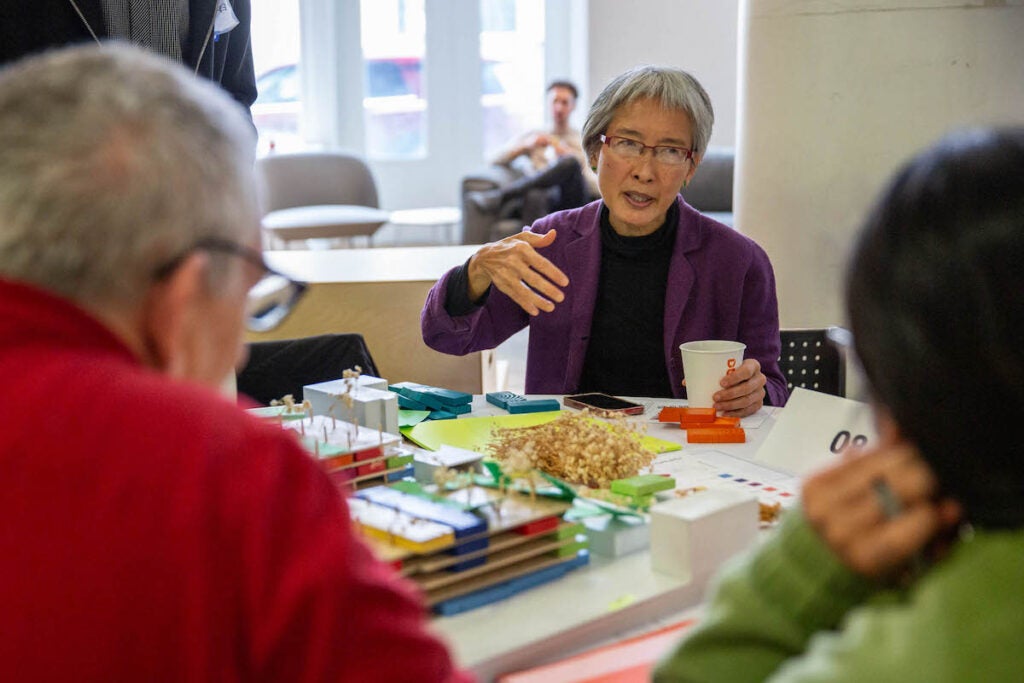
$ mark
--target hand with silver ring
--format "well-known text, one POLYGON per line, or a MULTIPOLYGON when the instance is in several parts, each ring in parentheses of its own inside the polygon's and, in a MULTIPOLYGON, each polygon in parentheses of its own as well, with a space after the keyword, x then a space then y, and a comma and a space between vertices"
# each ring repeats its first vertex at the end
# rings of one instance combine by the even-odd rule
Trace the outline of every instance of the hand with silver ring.
POLYGON ((930 543, 957 526, 961 513, 960 506, 953 500, 939 498, 937 479, 914 447, 904 440, 884 440, 877 448, 845 457, 841 462, 810 477, 803 486, 803 506, 808 520, 832 551, 852 570, 866 577, 882 580, 898 576, 913 568, 930 543))

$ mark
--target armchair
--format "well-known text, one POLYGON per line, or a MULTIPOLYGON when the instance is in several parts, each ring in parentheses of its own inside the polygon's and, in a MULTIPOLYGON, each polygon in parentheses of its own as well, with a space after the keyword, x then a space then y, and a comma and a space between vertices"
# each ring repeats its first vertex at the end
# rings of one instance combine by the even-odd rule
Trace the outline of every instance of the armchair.
POLYGON ((469 200, 469 193, 500 189, 522 176, 518 171, 505 166, 495 164, 487 166, 464 177, 461 186, 461 195, 463 226, 462 244, 481 244, 500 239, 519 231, 522 226, 522 221, 509 215, 511 207, 507 206, 497 213, 489 212, 482 209, 475 203, 469 200))
POLYGON ((733 226, 733 186, 735 154, 733 148, 719 147, 711 147, 705 153, 691 183, 680 192, 689 205, 726 225, 733 226))

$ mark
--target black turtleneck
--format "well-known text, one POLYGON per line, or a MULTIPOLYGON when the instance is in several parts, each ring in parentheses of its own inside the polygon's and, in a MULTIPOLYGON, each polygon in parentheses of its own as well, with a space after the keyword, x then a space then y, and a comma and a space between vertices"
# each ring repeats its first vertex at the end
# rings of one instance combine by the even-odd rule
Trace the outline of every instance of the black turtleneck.
POLYGON ((673 202, 662 226, 648 236, 622 237, 611 226, 607 208, 603 206, 600 220, 602 251, 598 291, 585 360, 579 387, 580 392, 601 392, 626 396, 673 397, 664 350, 664 311, 667 279, 678 223, 678 206, 673 202))

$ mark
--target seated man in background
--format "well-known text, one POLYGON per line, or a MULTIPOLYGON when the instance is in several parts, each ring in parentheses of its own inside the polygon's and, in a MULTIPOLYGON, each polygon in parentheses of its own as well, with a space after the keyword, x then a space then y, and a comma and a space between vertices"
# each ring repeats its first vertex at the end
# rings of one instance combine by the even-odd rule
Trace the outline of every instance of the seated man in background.
POLYGON ((522 197, 532 190, 544 192, 544 199, 537 208, 533 203, 520 203, 520 216, 527 225, 548 213, 581 206, 599 196, 596 176, 590 167, 583 149, 580 131, 571 127, 569 119, 576 106, 578 92, 576 86, 568 81, 554 81, 546 89, 552 127, 548 130, 531 130, 517 137, 495 156, 491 163, 508 167, 521 173, 522 177, 502 188, 469 194, 469 198, 483 210, 491 213, 502 212, 509 203, 522 197))
POLYGON ((0 502, 0 680, 290 681, 463 680, 442 644, 425 630, 423 606, 411 587, 374 559, 353 533, 344 498, 291 435, 247 415, 215 390, 240 355, 247 292, 267 271, 259 251, 259 216, 254 195, 252 130, 243 111, 220 90, 161 57, 130 47, 87 47, 46 54, 0 71, 0 373, 20 408, 0 415, 0 464, 4 489, 0 502))
POLYGON ((851 455, 805 482, 801 509, 789 513, 771 540, 725 573, 702 622, 657 672, 656 682, 841 681, 1019 681, 1024 670, 1024 610, 1024 447, 1018 430, 1024 416, 1021 387, 1024 376, 1024 269, 1024 128, 955 134, 914 159, 897 176, 868 218, 848 270, 846 300, 856 347, 874 398, 880 438, 872 451, 851 455))

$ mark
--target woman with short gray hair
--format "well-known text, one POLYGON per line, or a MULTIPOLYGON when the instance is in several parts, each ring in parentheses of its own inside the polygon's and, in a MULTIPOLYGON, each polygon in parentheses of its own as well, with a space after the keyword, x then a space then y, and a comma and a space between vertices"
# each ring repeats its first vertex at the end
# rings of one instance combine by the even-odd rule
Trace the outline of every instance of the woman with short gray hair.
POLYGON ((707 149, 714 121, 714 112, 709 96, 697 80, 685 71, 654 66, 642 66, 619 75, 604 88, 592 105, 582 132, 583 145, 590 159, 596 158, 602 144, 601 135, 608 127, 619 109, 637 100, 650 99, 660 102, 664 108, 685 112, 692 123, 692 152, 702 156, 707 149))
POLYGON ((581 208, 559 212, 540 219, 522 233, 484 246, 463 265, 447 273, 430 291, 420 321, 425 342, 436 350, 457 355, 493 348, 524 327, 530 327, 526 393, 561 394, 592 391, 632 396, 686 396, 679 345, 692 340, 723 339, 745 343, 745 361, 721 380, 713 405, 722 415, 748 416, 766 404, 783 405, 788 394, 778 362, 780 347, 777 302, 773 270, 765 252, 751 240, 691 208, 678 193, 695 175, 709 143, 714 117, 710 98, 691 74, 673 67, 641 66, 616 77, 596 98, 583 129, 583 142, 589 162, 597 174, 601 199, 581 208))

